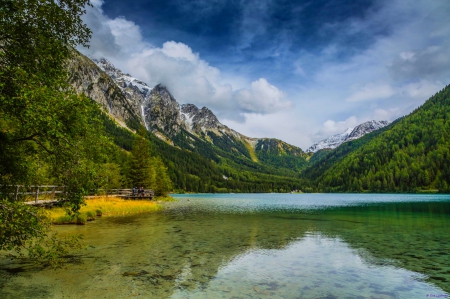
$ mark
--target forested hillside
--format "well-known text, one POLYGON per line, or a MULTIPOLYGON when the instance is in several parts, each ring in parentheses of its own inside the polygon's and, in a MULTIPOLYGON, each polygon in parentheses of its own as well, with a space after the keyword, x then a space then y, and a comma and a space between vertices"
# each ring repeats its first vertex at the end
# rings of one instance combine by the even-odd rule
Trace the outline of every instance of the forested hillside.
MULTIPOLYGON (((260 163, 254 162, 244 157, 237 156, 232 153, 213 148, 211 144, 198 139, 195 135, 184 136, 195 139, 196 152, 190 152, 171 145, 157 138, 153 133, 147 132, 146 137, 151 143, 151 155, 160 157, 168 169, 168 173, 172 181, 174 190, 192 192, 288 192, 292 190, 299 189, 306 185, 305 180, 299 178, 299 173, 288 169, 271 167, 260 163)), ((130 151, 133 147, 134 134, 129 130, 119 126, 109 117, 103 114, 104 127, 107 134, 113 139, 115 144, 126 151, 130 151)), ((123 175, 127 177, 126 159, 116 158, 117 163, 121 164, 123 175)))
POLYGON ((360 139, 346 143, 325 155, 304 172, 304 177, 313 180, 315 187, 318 191, 334 192, 361 192, 365 191, 376 192, 413 192, 423 190, 437 189, 442 192, 448 192, 450 179, 450 86, 448 86, 428 100, 424 105, 389 126, 365 136, 360 139))

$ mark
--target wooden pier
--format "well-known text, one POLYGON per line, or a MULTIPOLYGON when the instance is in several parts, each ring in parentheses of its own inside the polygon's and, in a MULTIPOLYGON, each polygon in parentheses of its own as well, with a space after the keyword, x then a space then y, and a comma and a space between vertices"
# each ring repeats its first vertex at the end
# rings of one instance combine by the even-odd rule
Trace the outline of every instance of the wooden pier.
POLYGON ((133 193, 133 189, 117 189, 120 190, 115 196, 122 197, 126 199, 137 200, 142 200, 146 199, 149 200, 153 200, 154 198, 154 190, 150 189, 144 189, 142 193, 138 193, 137 189, 135 193, 133 193))

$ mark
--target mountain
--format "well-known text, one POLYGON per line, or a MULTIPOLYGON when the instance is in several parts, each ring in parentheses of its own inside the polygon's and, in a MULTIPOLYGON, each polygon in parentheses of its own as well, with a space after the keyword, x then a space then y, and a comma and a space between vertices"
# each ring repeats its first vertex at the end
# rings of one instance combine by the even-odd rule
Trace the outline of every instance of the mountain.
MULTIPOLYGON (((69 64, 70 82, 79 93, 83 93, 97 102, 105 115, 102 116, 106 133, 112 138, 117 146, 127 151, 131 151, 135 132, 144 125, 148 132, 146 138, 151 141, 153 155, 160 157, 166 166, 176 189, 197 192, 285 192, 302 188, 306 183, 299 176, 300 170, 306 167, 309 156, 299 148, 277 139, 267 138, 250 138, 222 124, 210 109, 189 104, 180 105, 167 88, 160 84, 153 87, 130 75, 123 72, 105 59, 89 59, 78 52, 69 64)), ((124 173, 128 172, 125 152, 121 152, 116 158, 124 173)))
POLYGON ((446 87, 409 115, 390 123, 373 121, 362 124, 319 144, 308 153, 277 139, 247 137, 222 124, 210 109, 189 104, 180 105, 165 86, 159 85, 151 88, 143 82, 119 70, 106 60, 99 60, 95 63, 80 54, 68 64, 71 75, 69 80, 77 91, 85 94, 97 102, 102 109, 105 131, 123 151, 116 151, 116 161, 125 173, 127 168, 127 154, 135 137, 134 132, 142 125, 148 129, 146 138, 151 141, 151 152, 163 160, 176 189, 197 192, 284 192, 296 189, 325 192, 416 192, 422 190, 450 191, 450 86, 446 87))
POLYGON ((142 122, 139 110, 134 101, 129 99, 122 90, 109 75, 96 66, 96 64, 89 59, 78 52, 74 52, 73 59, 68 62, 68 68, 70 76, 69 81, 78 93, 82 93, 92 99, 99 104, 101 108, 105 111, 112 117, 122 126, 136 127, 142 122))
POLYGON ((348 128, 345 132, 331 136, 314 144, 305 151, 309 153, 314 153, 322 149, 333 149, 345 142, 348 137, 352 132, 354 128, 348 128))
POLYGON ((359 125, 352 130, 352 131, 345 140, 344 142, 352 140, 357 139, 369 133, 384 127, 388 125, 390 123, 387 121, 380 121, 372 120, 359 125))
POLYGON ((378 121, 372 120, 359 125, 354 128, 348 128, 344 133, 334 135, 318 142, 314 144, 305 151, 308 153, 315 153, 320 150, 325 149, 333 149, 339 147, 343 143, 348 141, 357 139, 369 133, 379 129, 388 125, 390 123, 387 121, 378 121))
POLYGON ((122 91, 129 103, 134 109, 135 114, 140 114, 141 123, 159 138, 175 146, 207 156, 216 155, 223 156, 223 153, 217 153, 205 152, 205 146, 197 144, 201 141, 208 143, 215 148, 255 162, 261 162, 270 166, 287 168, 298 171, 306 164, 307 155, 299 148, 277 139, 265 138, 254 138, 248 137, 222 124, 208 107, 199 108, 192 104, 179 104, 166 87, 160 85, 150 88, 147 84, 116 68, 112 63, 105 59, 93 59, 93 62, 111 78, 122 91))
POLYGON ((444 192, 450 192, 450 86, 447 86, 410 114, 397 120, 385 127, 365 135, 361 138, 344 143, 339 147, 323 155, 322 158, 311 164, 303 173, 304 178, 313 181, 318 191, 333 192, 417 192, 421 190, 432 190, 444 192))

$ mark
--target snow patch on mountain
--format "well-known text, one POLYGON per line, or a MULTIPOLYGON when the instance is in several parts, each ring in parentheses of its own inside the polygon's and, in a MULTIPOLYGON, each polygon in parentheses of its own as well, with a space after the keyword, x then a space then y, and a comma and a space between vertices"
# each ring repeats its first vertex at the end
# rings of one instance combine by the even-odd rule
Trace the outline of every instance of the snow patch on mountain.
POLYGON ((305 151, 308 152, 314 152, 314 153, 322 149, 328 148, 333 149, 337 147, 341 144, 346 140, 353 130, 353 128, 348 128, 345 132, 331 136, 314 144, 309 148, 305 151))
POLYGON ((305 151, 310 153, 314 153, 322 149, 332 149, 336 148, 345 142, 357 139, 369 133, 384 127, 390 123, 387 121, 378 121, 372 120, 359 125, 354 128, 348 128, 344 133, 334 135, 318 142, 314 144, 309 148, 305 151))
POLYGON ((345 141, 348 141, 360 138, 366 134, 387 126, 390 123, 387 121, 378 121, 372 120, 359 125, 356 127, 354 129, 349 135, 345 141))
POLYGON ((92 59, 92 61, 110 76, 117 84, 123 88, 130 87, 136 87, 145 97, 149 94, 152 89, 147 84, 136 78, 131 76, 130 74, 124 73, 119 69, 115 68, 115 66, 105 58, 99 59, 92 59))

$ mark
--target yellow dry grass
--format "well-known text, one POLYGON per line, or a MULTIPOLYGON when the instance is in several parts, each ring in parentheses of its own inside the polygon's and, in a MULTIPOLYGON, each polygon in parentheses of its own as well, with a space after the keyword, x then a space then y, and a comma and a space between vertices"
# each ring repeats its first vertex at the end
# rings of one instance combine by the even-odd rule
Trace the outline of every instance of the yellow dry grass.
POLYGON ((258 159, 256 155, 254 147, 245 140, 243 140, 243 143, 245 147, 246 147, 249 152, 249 154, 253 162, 258 162, 258 159))
MULTIPOLYGON (((103 197, 86 199, 86 205, 81 208, 80 211, 81 218, 85 218, 88 220, 96 215, 109 216, 122 216, 134 214, 159 211, 162 207, 154 202, 146 200, 126 200, 116 197, 108 197, 103 197)), ((72 222, 66 214, 65 208, 53 208, 48 210, 49 216, 54 224, 77 223, 76 219, 72 219, 72 222)))

